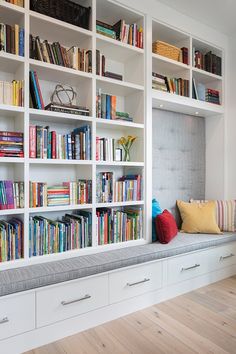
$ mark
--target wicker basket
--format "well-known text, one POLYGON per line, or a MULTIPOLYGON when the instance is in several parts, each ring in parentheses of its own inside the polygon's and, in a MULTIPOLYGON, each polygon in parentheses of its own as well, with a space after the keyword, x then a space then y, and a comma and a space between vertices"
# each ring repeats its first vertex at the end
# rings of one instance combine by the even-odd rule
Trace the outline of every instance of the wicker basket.
POLYGON ((160 41, 157 41, 153 43, 152 48, 153 53, 158 54, 173 60, 178 61, 180 60, 181 50, 179 48, 164 42, 160 41))
POLYGON ((89 24, 91 11, 91 7, 87 8, 69 0, 30 0, 30 9, 37 12, 74 25, 87 29, 89 29, 89 24))

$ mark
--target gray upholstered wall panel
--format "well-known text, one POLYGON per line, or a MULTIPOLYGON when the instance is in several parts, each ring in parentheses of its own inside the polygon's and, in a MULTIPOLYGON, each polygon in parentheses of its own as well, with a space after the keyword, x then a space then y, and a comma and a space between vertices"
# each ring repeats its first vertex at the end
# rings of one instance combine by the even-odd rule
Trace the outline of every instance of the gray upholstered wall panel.
POLYGON ((178 221, 178 214, 176 210, 176 199, 188 201, 191 197, 203 199, 205 196, 205 122, 203 118, 189 116, 177 113, 155 109, 153 112, 153 197, 157 198, 160 202, 162 207, 172 210, 178 221))

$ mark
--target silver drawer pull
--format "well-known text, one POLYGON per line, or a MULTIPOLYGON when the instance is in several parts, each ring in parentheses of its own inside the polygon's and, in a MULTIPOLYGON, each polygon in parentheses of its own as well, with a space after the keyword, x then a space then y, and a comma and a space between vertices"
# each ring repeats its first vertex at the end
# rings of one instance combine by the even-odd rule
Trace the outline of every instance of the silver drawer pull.
POLYGON ((195 264, 195 265, 190 267, 184 268, 181 269, 181 272, 190 270, 200 267, 200 264, 195 264))
POLYGON ((222 256, 220 257, 220 261, 227 260, 225 259, 231 258, 235 256, 232 252, 231 254, 230 254, 226 256, 222 256))
POLYGON ((85 300, 89 299, 92 297, 88 294, 85 295, 85 296, 78 299, 77 299, 70 301, 63 301, 60 303, 64 306, 65 306, 79 302, 85 300))
POLYGON ((127 283, 127 286, 131 287, 134 286, 144 283, 148 282, 151 280, 148 278, 146 278, 142 280, 137 282, 131 283, 127 283))
POLYGON ((9 322, 9 321, 8 317, 5 317, 0 320, 0 324, 4 324, 8 322, 9 322))

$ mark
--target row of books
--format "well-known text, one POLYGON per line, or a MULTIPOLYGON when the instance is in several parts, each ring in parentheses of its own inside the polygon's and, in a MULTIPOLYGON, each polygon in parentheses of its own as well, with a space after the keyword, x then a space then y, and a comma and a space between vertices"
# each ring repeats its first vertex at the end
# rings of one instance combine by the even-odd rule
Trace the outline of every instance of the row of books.
POLYGON ((106 71, 106 57, 102 54, 101 54, 100 50, 97 50, 96 53, 96 74, 99 75, 110 78, 122 81, 123 80, 123 76, 121 74, 113 73, 115 72, 106 71))
POLYGON ((97 20, 96 25, 96 32, 110 38, 115 39, 122 42, 139 48, 143 48, 143 28, 135 23, 133 24, 129 24, 125 23, 125 21, 121 19, 116 23, 113 25, 108 24, 97 20))
POLYGON ((63 46, 58 42, 49 43, 47 40, 41 41, 39 36, 34 37, 33 35, 30 35, 30 58, 48 63, 49 63, 90 73, 92 73, 92 50, 80 49, 79 47, 73 46, 69 49, 63 46))
POLYGON ((115 161, 115 153, 116 139, 110 138, 106 138, 96 137, 96 160, 99 161, 115 161))
POLYGON ((208 88, 203 84, 195 81, 194 77, 193 79, 193 98, 199 100, 217 104, 220 104, 220 92, 217 90, 212 89, 208 88))
POLYGON ((48 254, 60 253, 92 246, 92 213, 85 211, 81 211, 76 214, 66 214, 59 220, 53 220, 40 216, 30 217, 29 226, 29 257, 40 256, 48 254))
POLYGON ((123 120, 131 122, 133 122, 133 118, 126 112, 121 112, 117 111, 117 97, 115 96, 102 93, 101 89, 100 88, 97 92, 96 101, 96 114, 97 118, 101 118, 111 120, 123 120))
POLYGON ((59 134, 55 131, 51 131, 49 126, 44 127, 35 125, 30 125, 29 132, 29 158, 54 159, 83 160, 90 160, 92 152, 91 151, 91 129, 90 125, 86 125, 79 128, 74 129, 71 133, 63 135, 64 134, 59 134))
POLYGON ((13 218, 7 221, 0 220, 0 262, 12 261, 15 260, 20 259, 24 257, 24 228, 23 224, 21 220, 17 218, 13 218))
POLYGON ((0 210, 11 209, 24 208, 24 182, 14 182, 10 180, 4 180, 0 181, 0 210))
POLYGON ((23 133, 17 132, 12 132, 0 131, 0 157, 18 157, 23 158, 24 156, 24 138, 23 133))
POLYGON ((211 51, 205 54, 199 50, 195 50, 195 48, 193 48, 193 52, 194 54, 193 58, 194 62, 193 63, 194 67, 195 67, 220 76, 222 75, 222 58, 212 53, 211 51))
POLYGON ((141 208, 128 208, 121 210, 109 209, 105 208, 103 209, 97 209, 96 214, 96 229, 98 240, 98 245, 102 245, 122 242, 141 239, 143 236, 143 212, 141 208))
POLYGON ((30 182, 29 189, 29 204, 30 208, 44 207, 48 206, 69 205, 73 205, 88 204, 92 203, 92 180, 79 180, 76 182, 65 182, 61 185, 54 186, 48 187, 47 183, 41 182, 30 182))
POLYGON ((24 106, 24 80, 13 80, 12 82, 4 81, 0 81, 0 104, 3 104, 17 106, 21 107, 24 106))
POLYGON ((0 23, 0 51, 4 51, 8 53, 17 55, 22 56, 24 56, 24 28, 21 28, 18 24, 12 25, 0 23))
POLYGON ((5 2, 9 3, 22 7, 24 7, 24 0, 5 0, 5 2))
POLYGON ((123 202, 132 201, 142 201, 142 179, 141 175, 126 175, 118 179, 118 181, 115 181, 113 172, 101 172, 97 174, 96 178, 97 196, 97 203, 123 202))
POLYGON ((152 88, 158 90, 175 94, 187 97, 189 97, 189 80, 184 79, 180 78, 170 78, 166 76, 153 72, 152 75, 152 88))

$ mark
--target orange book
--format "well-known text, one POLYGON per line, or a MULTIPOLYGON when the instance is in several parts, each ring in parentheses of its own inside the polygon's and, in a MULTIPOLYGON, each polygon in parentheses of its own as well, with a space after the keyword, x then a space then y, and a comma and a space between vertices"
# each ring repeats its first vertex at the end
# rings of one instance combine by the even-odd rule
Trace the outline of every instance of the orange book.
POLYGON ((113 121, 116 117, 116 110, 117 100, 116 96, 111 96, 111 119, 113 119, 113 121))

